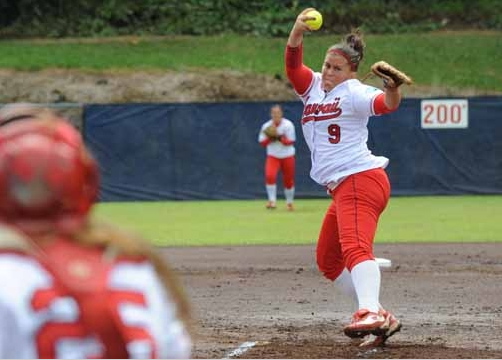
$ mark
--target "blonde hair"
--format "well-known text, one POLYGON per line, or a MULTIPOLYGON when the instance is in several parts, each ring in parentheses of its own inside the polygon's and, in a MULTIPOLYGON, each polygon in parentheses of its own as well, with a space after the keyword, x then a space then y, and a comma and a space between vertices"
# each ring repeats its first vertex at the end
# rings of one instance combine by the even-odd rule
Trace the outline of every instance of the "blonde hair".
POLYGON ((117 256, 136 257, 143 257, 151 262, 164 287, 177 305, 178 316, 188 325, 190 318, 190 309, 187 298, 182 287, 173 271, 166 261, 160 255, 156 253, 151 245, 144 239, 126 232, 108 223, 93 221, 89 220, 84 226, 73 235, 73 239, 79 244, 86 246, 94 246, 101 247, 112 252, 117 256))

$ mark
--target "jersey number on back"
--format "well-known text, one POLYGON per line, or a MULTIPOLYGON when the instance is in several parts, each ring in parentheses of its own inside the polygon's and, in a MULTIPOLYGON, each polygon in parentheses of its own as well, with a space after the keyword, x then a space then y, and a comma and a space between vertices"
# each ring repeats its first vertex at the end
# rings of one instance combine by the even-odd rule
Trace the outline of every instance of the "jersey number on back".
POLYGON ((328 126, 328 132, 330 136, 328 139, 331 144, 337 144, 340 142, 341 138, 341 129, 339 125, 335 124, 330 124, 332 125, 328 126))
POLYGON ((136 291, 132 290, 124 291, 110 289, 111 296, 109 305, 116 310, 120 323, 120 332, 124 339, 100 339, 106 343, 102 344, 94 334, 89 334, 82 319, 79 307, 74 299, 70 297, 61 297, 55 289, 50 288, 36 291, 35 290, 31 303, 32 308, 41 316, 40 328, 35 336, 39 358, 65 358, 69 357, 90 358, 103 357, 103 347, 115 346, 123 341, 130 343, 135 341, 143 343, 142 357, 154 357, 153 341, 146 327, 145 328, 133 317, 147 318, 148 309, 143 295, 140 290, 136 291), (130 319, 127 317, 128 313, 134 316, 130 319), (107 344, 108 340, 113 344, 107 344))

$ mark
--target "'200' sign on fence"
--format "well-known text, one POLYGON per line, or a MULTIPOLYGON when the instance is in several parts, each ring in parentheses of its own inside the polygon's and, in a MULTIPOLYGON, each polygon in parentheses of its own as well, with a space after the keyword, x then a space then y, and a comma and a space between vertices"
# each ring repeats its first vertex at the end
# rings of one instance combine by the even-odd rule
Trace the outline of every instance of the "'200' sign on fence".
POLYGON ((436 99, 432 100, 421 100, 421 128, 426 129, 468 128, 468 100, 464 99, 436 99))

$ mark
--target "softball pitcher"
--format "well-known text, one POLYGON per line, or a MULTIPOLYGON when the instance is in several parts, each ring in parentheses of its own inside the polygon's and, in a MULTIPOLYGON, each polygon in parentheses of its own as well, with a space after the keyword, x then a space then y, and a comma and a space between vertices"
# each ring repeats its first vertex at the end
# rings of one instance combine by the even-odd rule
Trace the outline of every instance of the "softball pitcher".
POLYGON ((294 210, 293 204, 295 188, 294 189, 295 166, 295 150, 294 143, 296 140, 295 129, 293 124, 290 120, 283 118, 283 111, 281 105, 274 105, 270 111, 271 119, 263 124, 259 133, 258 142, 264 147, 266 147, 267 156, 265 164, 265 184, 268 198, 267 209, 275 209, 277 198, 277 176, 280 169, 283 175, 284 192, 286 200, 287 209, 290 211, 294 210))
POLYGON ((311 178, 326 187, 333 200, 327 211, 319 235, 317 249, 317 263, 321 272, 357 299, 359 310, 354 314, 351 323, 343 328, 346 335, 353 338, 362 338, 373 335, 371 339, 366 338, 365 345, 380 345, 401 328, 400 322, 380 305, 380 270, 373 253, 373 242, 379 217, 386 207, 390 194, 390 185, 385 170, 389 160, 385 157, 373 155, 367 146, 368 134, 367 124, 370 116, 386 114, 396 110, 401 100, 399 85, 408 80, 395 75, 406 76, 386 63, 382 72, 389 78, 384 80, 384 91, 365 85, 357 79, 358 66, 364 55, 365 46, 359 31, 349 34, 326 51, 321 72, 315 72, 303 63, 303 33, 310 30, 306 21, 315 19, 304 14, 313 9, 307 9, 299 14, 290 33, 285 52, 285 63, 287 75, 304 106, 301 122, 305 139, 311 152, 311 178))

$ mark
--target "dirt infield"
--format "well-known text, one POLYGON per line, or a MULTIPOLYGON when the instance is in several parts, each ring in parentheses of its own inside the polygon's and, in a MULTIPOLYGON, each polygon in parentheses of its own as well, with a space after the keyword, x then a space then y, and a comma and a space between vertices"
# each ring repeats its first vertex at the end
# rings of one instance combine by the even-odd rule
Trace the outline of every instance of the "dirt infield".
POLYGON ((502 246, 498 244, 428 244, 398 245, 376 245, 376 256, 393 259, 393 268, 383 270, 382 303, 403 321, 403 330, 390 340, 387 348, 374 350, 361 350, 342 334, 342 327, 348 321, 353 310, 352 304, 318 273, 314 263, 314 246, 172 248, 163 250, 180 274, 190 296, 196 319, 194 356, 201 358, 235 357, 229 353, 245 341, 257 342, 241 357, 256 358, 502 358, 502 304, 501 300, 502 246))

